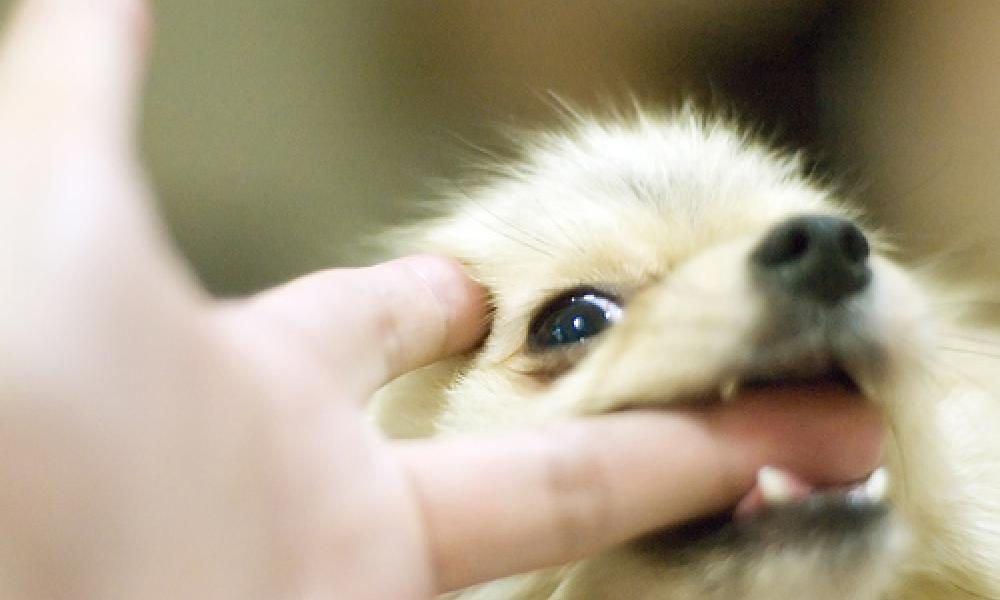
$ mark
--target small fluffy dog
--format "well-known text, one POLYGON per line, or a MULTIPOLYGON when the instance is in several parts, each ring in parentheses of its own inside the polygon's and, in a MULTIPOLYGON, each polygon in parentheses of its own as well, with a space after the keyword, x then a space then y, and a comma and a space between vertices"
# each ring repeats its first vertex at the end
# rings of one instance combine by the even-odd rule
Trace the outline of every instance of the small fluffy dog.
POLYGON ((988 389, 1000 364, 975 348, 997 348, 986 332, 964 333, 937 291, 887 258, 885 244, 827 189, 803 175, 799 158, 770 151, 730 124, 684 109, 668 115, 640 114, 613 122, 578 118, 564 133, 541 134, 525 143, 523 159, 495 166, 483 181, 454 192, 439 215, 391 238, 400 251, 432 251, 456 257, 490 290, 494 307, 491 333, 479 351, 408 375, 382 390, 373 408, 376 421, 390 436, 409 437, 492 431, 649 404, 739 401, 741 389, 806 381, 813 385, 848 385, 884 411, 887 423, 885 464, 866 480, 849 487, 825 488, 778 469, 765 468, 739 509, 646 536, 588 560, 492 582, 454 593, 461 600, 571 599, 754 600, 926 600, 1000 598, 1000 396, 988 389))

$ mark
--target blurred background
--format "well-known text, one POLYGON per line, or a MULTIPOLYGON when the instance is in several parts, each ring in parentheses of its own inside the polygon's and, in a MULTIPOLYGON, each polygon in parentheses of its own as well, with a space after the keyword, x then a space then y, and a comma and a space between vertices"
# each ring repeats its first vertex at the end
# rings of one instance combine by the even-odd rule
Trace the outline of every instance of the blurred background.
POLYGON ((459 174, 470 148, 496 144, 496 126, 546 126, 557 119, 550 92, 586 108, 626 102, 633 94, 651 106, 671 106, 690 96, 708 105, 730 107, 783 144, 808 148, 816 171, 844 183, 915 258, 948 252, 950 272, 1000 281, 1000 168, 1000 2, 989 0, 913 1, 723 0, 501 0, 153 0, 158 32, 144 114, 143 151, 173 235, 209 288, 224 295, 243 294, 319 267, 362 263, 367 253, 357 240, 413 214, 414 201, 429 196, 428 180, 459 174))

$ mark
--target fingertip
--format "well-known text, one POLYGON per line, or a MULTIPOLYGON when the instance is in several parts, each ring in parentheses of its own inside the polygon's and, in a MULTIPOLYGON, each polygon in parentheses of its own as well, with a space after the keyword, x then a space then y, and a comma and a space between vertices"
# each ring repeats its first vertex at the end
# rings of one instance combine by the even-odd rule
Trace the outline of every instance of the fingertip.
POLYGON ((418 277, 437 301, 446 329, 443 345, 443 353, 452 354, 469 349, 482 339, 489 321, 489 305, 487 293, 483 287, 471 278, 457 261, 443 256, 426 254, 405 257, 389 263, 408 269, 418 277))
POLYGON ((131 141, 136 118, 137 97, 148 56, 153 30, 151 9, 147 0, 24 0, 15 8, 3 40, 0 80, 5 112, 36 137, 43 131, 43 141, 61 137, 61 132, 98 132, 98 138, 131 141))
POLYGON ((333 269, 312 273, 243 301, 221 304, 220 308, 226 322, 242 323, 241 329, 266 332, 272 344, 289 344, 354 381, 367 394, 399 375, 467 350, 482 338, 488 312, 485 292, 463 270, 457 262, 440 256, 418 255, 403 258, 360 269, 333 269))

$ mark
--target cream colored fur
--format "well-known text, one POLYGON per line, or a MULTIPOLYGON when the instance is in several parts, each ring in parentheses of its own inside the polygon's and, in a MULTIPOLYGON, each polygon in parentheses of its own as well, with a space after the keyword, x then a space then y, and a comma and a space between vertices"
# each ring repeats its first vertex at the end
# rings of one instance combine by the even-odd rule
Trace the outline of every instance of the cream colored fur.
MULTIPOLYGON (((437 217, 393 235, 392 242, 400 252, 433 251, 456 257, 490 290, 495 308, 491 332, 481 350, 401 378, 380 393, 372 411, 388 435, 404 437, 501 430, 644 403, 665 403, 710 392, 750 357, 750 336, 764 309, 746 277, 747 252, 771 226, 791 216, 808 213, 852 215, 832 192, 803 176, 797 158, 772 152, 729 125, 683 109, 667 116, 640 115, 611 121, 579 119, 564 133, 543 134, 526 141, 523 160, 493 167, 491 175, 452 194, 437 217), (526 332, 535 310, 556 293, 582 285, 611 289, 627 301, 623 320, 557 365, 526 350, 526 332)), ((846 366, 870 399, 883 407, 891 422, 892 521, 854 542, 833 547, 820 543, 806 551, 765 548, 751 554, 720 548, 689 561, 644 555, 629 545, 575 564, 492 582, 456 593, 461 600, 572 599, 754 600, 783 599, 933 600, 1000 597, 1000 402, 989 386, 1000 378, 1000 360, 944 349, 969 345, 933 290, 893 263, 876 241, 873 287, 860 311, 868 334, 883 344, 887 359, 877 367, 863 359, 846 366)), ((977 340, 990 334, 976 329, 977 340)))

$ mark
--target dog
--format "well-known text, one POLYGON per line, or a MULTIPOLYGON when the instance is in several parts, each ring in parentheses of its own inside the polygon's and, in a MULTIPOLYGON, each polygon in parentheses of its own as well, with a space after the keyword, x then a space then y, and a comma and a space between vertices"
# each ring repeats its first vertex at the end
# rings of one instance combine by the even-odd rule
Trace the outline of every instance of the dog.
POLYGON ((493 312, 490 335, 478 350, 405 376, 380 391, 373 404, 373 418, 387 435, 400 438, 494 431, 635 407, 740 401, 741 391, 795 384, 847 386, 880 408, 886 419, 885 463, 862 482, 834 489, 807 486, 779 468, 764 468, 746 506, 637 539, 593 558, 475 586, 449 595, 460 600, 576 599, 749 600, 795 599, 918 600, 1000 598, 1000 402, 996 384, 1000 365, 987 352, 1000 338, 959 318, 956 301, 920 271, 897 265, 890 245, 829 187, 805 175, 801 156, 772 150, 732 122, 687 107, 663 114, 644 111, 608 119, 575 117, 560 131, 523 136, 519 159, 489 166, 486 174, 447 193, 434 216, 393 232, 388 239, 398 252, 430 251, 455 257, 491 293, 493 312))

